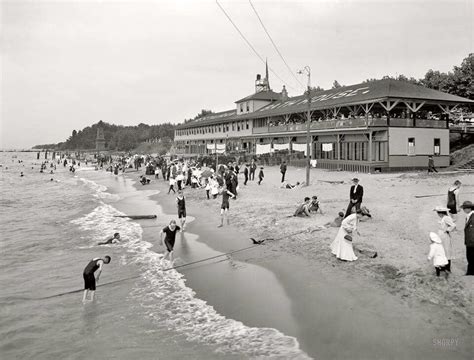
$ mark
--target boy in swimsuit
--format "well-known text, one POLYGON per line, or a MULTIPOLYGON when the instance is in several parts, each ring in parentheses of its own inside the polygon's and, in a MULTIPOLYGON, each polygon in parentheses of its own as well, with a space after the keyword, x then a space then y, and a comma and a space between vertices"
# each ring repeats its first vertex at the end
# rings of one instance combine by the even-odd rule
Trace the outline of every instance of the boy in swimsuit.
POLYGON ((180 230, 180 227, 176 225, 176 220, 171 220, 169 225, 164 228, 160 232, 160 245, 163 245, 163 236, 165 236, 164 241, 165 246, 167 251, 161 261, 162 266, 164 261, 168 256, 172 267, 173 265, 173 252, 175 241, 176 236, 176 232, 180 230))
POLYGON ((117 233, 114 233, 113 237, 103 242, 98 243, 98 245, 118 244, 120 241, 120 235, 117 231, 117 233))
POLYGON ((178 217, 180 221, 181 225, 181 232, 183 232, 185 227, 186 215, 185 198, 182 190, 178 190, 178 194, 176 200, 178 211, 178 217))
POLYGON ((99 280, 102 270, 103 264, 109 264, 112 258, 108 255, 103 258, 95 258, 90 261, 83 271, 84 285, 83 303, 87 302, 87 296, 90 291, 91 296, 90 301, 93 301, 96 288, 96 284, 99 280), (97 274, 95 275, 96 270, 97 274))
POLYGON ((227 225, 229 225, 228 210, 229 212, 229 197, 235 198, 234 194, 228 190, 226 186, 225 185, 222 191, 222 196, 221 213, 221 222, 219 226, 217 227, 223 227, 224 217, 225 216, 227 220, 227 225))

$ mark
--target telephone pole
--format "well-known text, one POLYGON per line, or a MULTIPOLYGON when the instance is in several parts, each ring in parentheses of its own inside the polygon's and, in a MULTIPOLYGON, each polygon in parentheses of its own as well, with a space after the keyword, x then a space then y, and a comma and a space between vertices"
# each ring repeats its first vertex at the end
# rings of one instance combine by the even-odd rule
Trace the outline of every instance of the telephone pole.
POLYGON ((306 91, 308 107, 307 112, 307 120, 306 143, 306 186, 310 186, 310 172, 311 162, 310 164, 311 157, 310 153, 311 153, 310 129, 311 123, 311 70, 309 66, 305 66, 302 70, 298 71, 298 74, 306 73, 308 77, 307 91, 306 91))

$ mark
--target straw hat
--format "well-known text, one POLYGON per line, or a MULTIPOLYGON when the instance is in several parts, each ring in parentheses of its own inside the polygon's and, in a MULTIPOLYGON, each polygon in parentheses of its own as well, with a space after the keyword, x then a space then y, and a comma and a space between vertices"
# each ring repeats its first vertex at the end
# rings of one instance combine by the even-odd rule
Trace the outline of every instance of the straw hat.
POLYGON ((350 241, 354 240, 351 238, 353 237, 347 234, 344 236, 344 240, 345 239, 349 241, 350 241))
POLYGON ((464 201, 462 205, 461 206, 462 209, 466 208, 470 208, 471 210, 474 209, 474 204, 470 201, 464 201))
POLYGON ((433 242, 441 244, 442 242, 442 241, 438 234, 434 233, 435 232, 430 232, 430 238, 432 242, 433 240, 433 242))
POLYGON ((440 206, 436 206, 433 210, 433 211, 440 212, 449 212, 449 209, 446 207, 440 206))

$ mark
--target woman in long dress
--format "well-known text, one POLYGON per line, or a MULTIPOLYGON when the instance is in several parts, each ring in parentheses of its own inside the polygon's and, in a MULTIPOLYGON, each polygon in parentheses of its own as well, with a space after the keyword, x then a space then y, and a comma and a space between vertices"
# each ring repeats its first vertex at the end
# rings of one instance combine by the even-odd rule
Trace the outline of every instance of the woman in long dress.
POLYGON ((433 210, 437 212, 440 219, 439 223, 439 227, 438 234, 442 241, 446 256, 448 260, 448 265, 446 266, 446 270, 451 271, 451 260, 454 260, 455 258, 453 247, 453 244, 451 236, 451 232, 456 229, 456 225, 453 220, 448 214, 449 209, 447 208, 438 206, 433 210))
POLYGON ((358 260, 353 250, 352 241, 347 240, 345 237, 348 235, 352 236, 353 232, 357 232, 357 227, 359 220, 362 216, 361 210, 357 210, 356 212, 348 216, 342 221, 341 226, 336 237, 331 245, 331 250, 334 255, 339 259, 347 261, 351 261, 358 260))

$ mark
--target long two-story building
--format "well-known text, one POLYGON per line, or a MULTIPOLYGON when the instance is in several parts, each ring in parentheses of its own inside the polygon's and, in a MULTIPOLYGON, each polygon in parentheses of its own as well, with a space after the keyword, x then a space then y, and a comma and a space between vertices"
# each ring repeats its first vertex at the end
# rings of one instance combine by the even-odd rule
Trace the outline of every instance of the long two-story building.
POLYGON ((238 151, 253 155, 302 152, 306 157, 306 134, 309 121, 311 159, 317 159, 317 166, 321 168, 371 172, 375 170, 385 171, 427 167, 429 155, 434 157, 436 166, 443 167, 449 165, 449 119, 454 108, 466 105, 473 107, 474 101, 402 81, 386 79, 323 91, 316 91, 296 97, 289 97, 284 86, 280 94, 271 90, 267 79, 257 75, 255 93, 237 101, 233 109, 204 116, 177 126, 175 133, 175 145, 178 156, 191 157, 212 153, 217 149, 224 149, 228 152, 238 151))

